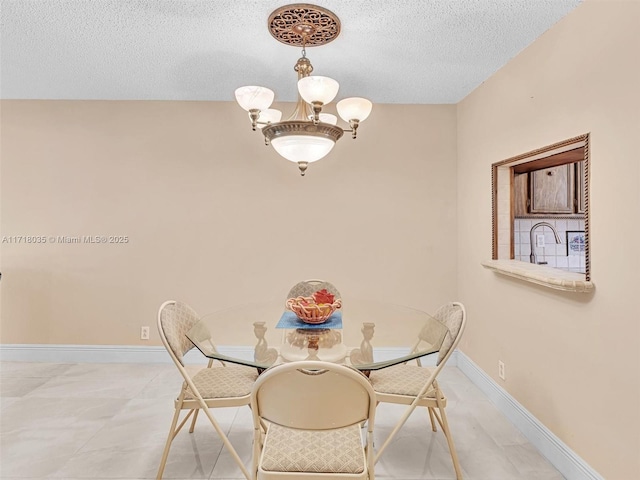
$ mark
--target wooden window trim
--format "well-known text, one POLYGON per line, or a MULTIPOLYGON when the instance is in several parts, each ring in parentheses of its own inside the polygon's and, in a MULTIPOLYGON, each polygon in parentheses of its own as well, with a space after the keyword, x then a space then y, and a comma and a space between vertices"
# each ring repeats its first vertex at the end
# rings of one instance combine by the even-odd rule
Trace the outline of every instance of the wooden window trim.
MULTIPOLYGON (((521 173, 547 167, 545 162, 549 162, 549 167, 572 162, 564 161, 554 164, 558 159, 552 157, 584 146, 583 154, 574 161, 584 161, 583 181, 584 187, 585 254, 585 281, 591 281, 589 216, 590 152, 589 146, 590 134, 581 135, 491 164, 492 193, 492 260, 499 260, 499 253, 498 232, 499 228, 498 215, 504 215, 505 212, 499 211, 498 183, 499 169, 506 167, 511 168, 510 192, 513 191, 513 181, 514 173, 521 173), (531 163, 543 160, 539 163, 531 163)), ((510 208, 509 214, 510 220, 511 240, 510 257, 514 257, 513 240, 513 223, 515 216, 515 210, 513 194, 511 193, 509 202, 510 208)))

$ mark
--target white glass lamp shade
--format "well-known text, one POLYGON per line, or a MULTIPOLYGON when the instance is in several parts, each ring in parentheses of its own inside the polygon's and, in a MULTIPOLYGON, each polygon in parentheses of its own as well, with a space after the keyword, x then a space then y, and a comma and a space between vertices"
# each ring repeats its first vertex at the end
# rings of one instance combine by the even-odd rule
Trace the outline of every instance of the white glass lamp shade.
POLYGON ((338 120, 336 116, 332 114, 324 113, 320 113, 319 116, 319 121, 325 123, 327 123, 333 125, 337 125, 338 120))
POLYGON ((271 105, 274 99, 274 92, 271 90, 264 87, 254 86, 244 86, 235 90, 235 96, 238 103, 244 110, 249 111, 253 109, 261 110, 267 110, 271 105))
POLYGON ((336 143, 326 137, 319 137, 303 135, 291 135, 274 138, 271 141, 271 145, 275 148, 276 152, 288 160, 294 162, 313 162, 319 160, 327 155, 336 143))
POLYGON ((341 118, 347 122, 351 120, 357 120, 360 122, 364 121, 369 115, 372 109, 372 102, 364 98, 356 97, 353 97, 344 99, 337 103, 336 108, 341 118))
POLYGON ((318 76, 308 76, 298 80, 298 90, 301 96, 306 102, 311 104, 315 102, 319 102, 324 105, 329 103, 336 97, 339 87, 338 82, 328 77, 318 76))
MULTIPOLYGON (((336 116, 332 114, 323 113, 319 113, 319 121, 323 123, 327 123, 333 125, 337 125, 337 120, 338 120, 336 116)), ((308 117, 310 121, 313 121, 314 116, 312 114, 308 117)))
POLYGON ((257 127, 262 128, 266 126, 266 124, 272 123, 276 123, 280 122, 282 115, 282 111, 275 109, 267 109, 261 111, 258 118, 258 122, 257 127))

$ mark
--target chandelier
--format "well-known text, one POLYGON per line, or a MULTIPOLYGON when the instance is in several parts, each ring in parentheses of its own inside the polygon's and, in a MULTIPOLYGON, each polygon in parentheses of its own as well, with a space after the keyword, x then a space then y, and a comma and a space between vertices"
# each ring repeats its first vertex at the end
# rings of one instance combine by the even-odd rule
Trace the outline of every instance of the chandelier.
POLYGON ((290 117, 282 122, 282 111, 269 108, 274 100, 275 93, 268 88, 257 86, 243 86, 234 91, 237 102, 248 113, 253 130, 260 129, 264 136, 266 145, 272 145, 278 154, 290 161, 297 163, 303 177, 308 165, 326 156, 345 132, 350 132, 355 140, 359 124, 369 116, 373 105, 369 100, 357 97, 343 99, 336 104, 337 112, 350 128, 346 130, 337 125, 337 116, 321 111, 336 97, 339 87, 338 82, 332 78, 320 76, 311 76, 314 67, 306 56, 306 47, 323 45, 335 39, 340 34, 340 22, 336 15, 323 8, 307 4, 294 4, 279 8, 270 15, 268 25, 271 34, 279 41, 288 45, 302 47, 302 54, 294 68, 298 77, 298 98, 296 106, 290 117))

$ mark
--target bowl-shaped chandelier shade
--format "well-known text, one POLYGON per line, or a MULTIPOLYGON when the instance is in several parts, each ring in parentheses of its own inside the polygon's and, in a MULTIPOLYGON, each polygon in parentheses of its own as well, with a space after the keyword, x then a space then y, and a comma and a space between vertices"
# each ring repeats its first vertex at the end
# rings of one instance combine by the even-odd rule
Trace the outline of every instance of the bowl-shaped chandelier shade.
POLYGON ((273 91, 267 88, 258 86, 244 86, 235 90, 235 96, 238 103, 244 110, 248 111, 255 110, 259 110, 261 111, 269 109, 269 108, 273 102, 275 95, 273 91))
POLYGON ((333 125, 337 125, 338 118, 335 115, 326 113, 321 113, 319 116, 319 121, 325 123, 327 123, 333 125))
POLYGON ((369 115, 372 109, 372 102, 366 99, 358 97, 351 97, 339 101, 336 106, 338 113, 342 119, 348 122, 355 120, 362 123, 369 115))
POLYGON ((307 121, 294 121, 281 122, 265 126, 262 131, 264 135, 278 153, 288 160, 297 163, 309 163, 317 161, 327 155, 332 149, 336 142, 343 134, 343 130, 339 127, 326 123, 315 123, 307 121))
POLYGON ((286 159, 295 163, 304 162, 310 163, 319 160, 327 155, 333 148, 335 144, 332 140, 324 137, 319 137, 303 135, 274 138, 271 143, 277 153, 286 159))
POLYGON ((318 76, 308 76, 298 80, 298 90, 301 97, 309 104, 318 103, 325 105, 331 102, 336 97, 339 87, 339 85, 337 81, 328 77, 318 76))
MULTIPOLYGON (((319 116, 319 122, 326 123, 333 125, 337 125, 338 119, 336 115, 325 113, 320 113, 319 116)), ((309 115, 308 117, 309 121, 313 121, 314 119, 314 115, 309 115)))
POLYGON ((265 109, 267 110, 260 111, 257 122, 257 127, 261 129, 268 124, 280 122, 282 115, 282 111, 275 109, 265 109))

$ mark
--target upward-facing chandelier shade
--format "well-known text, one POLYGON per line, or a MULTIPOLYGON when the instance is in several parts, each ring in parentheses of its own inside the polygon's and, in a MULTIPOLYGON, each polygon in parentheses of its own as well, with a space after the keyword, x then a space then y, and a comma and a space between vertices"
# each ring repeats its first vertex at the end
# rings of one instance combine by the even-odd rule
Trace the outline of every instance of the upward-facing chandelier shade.
POLYGON ((338 92, 339 86, 338 82, 328 77, 320 76, 308 76, 301 78, 298 82, 298 90, 301 97, 308 103, 312 105, 318 103, 322 105, 330 103, 336 96, 338 92))
POLYGON ((275 96, 273 91, 267 88, 258 86, 246 86, 238 88, 235 92, 236 101, 248 114, 251 121, 253 130, 261 129, 267 145, 271 144, 278 154, 297 164, 303 177, 309 164, 326 156, 345 132, 350 132, 355 140, 359 124, 368 117, 372 109, 372 104, 369 100, 358 97, 344 99, 338 102, 336 106, 339 116, 350 125, 349 131, 337 126, 337 116, 322 112, 323 107, 333 101, 339 90, 339 83, 332 78, 321 76, 311 76, 314 67, 306 56, 306 47, 326 44, 336 38, 340 30, 339 20, 333 13, 320 7, 306 4, 296 4, 282 7, 272 13, 269 19, 269 27, 273 36, 280 41, 289 45, 303 46, 302 57, 298 59, 294 69, 298 75, 298 100, 295 110, 287 120, 281 121, 282 113, 278 110, 270 108, 275 96))
POLYGON ((264 87, 254 86, 239 87, 235 92, 235 96, 237 101, 242 108, 248 111, 253 109, 262 110, 268 109, 271 105, 274 99, 275 95, 273 91, 264 87))
POLYGON ((258 128, 262 128, 267 124, 280 122, 283 113, 279 110, 269 108, 261 111, 258 118, 257 124, 258 128))

